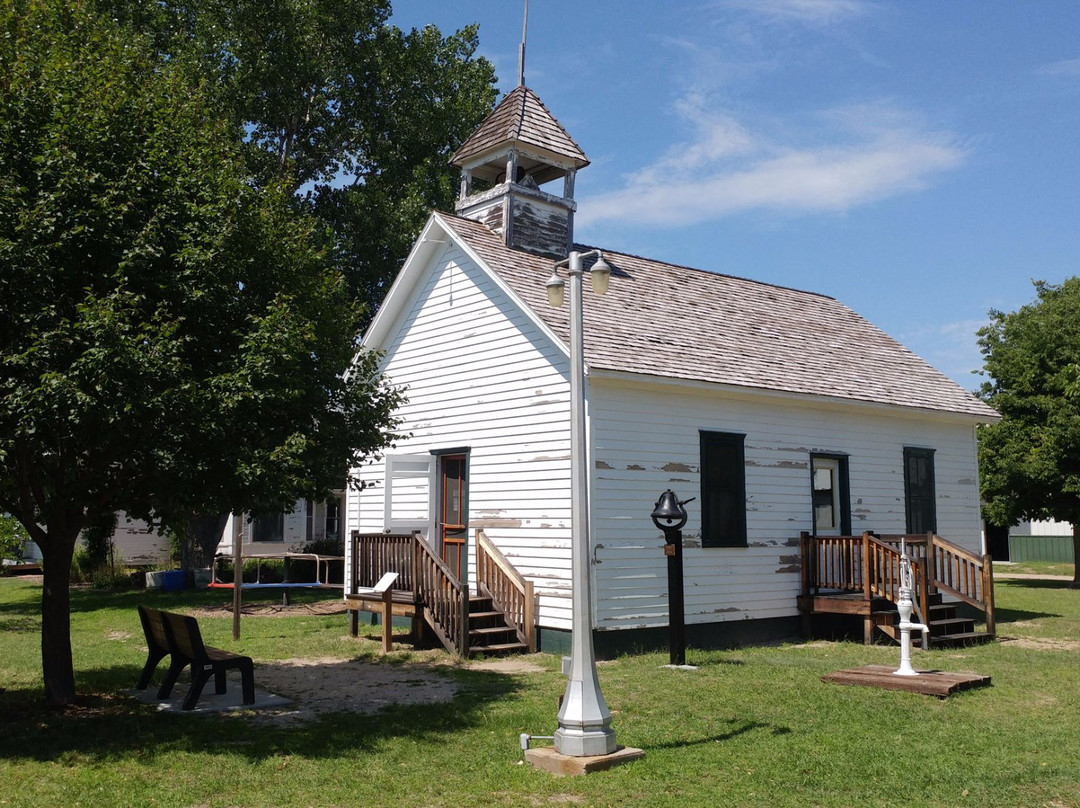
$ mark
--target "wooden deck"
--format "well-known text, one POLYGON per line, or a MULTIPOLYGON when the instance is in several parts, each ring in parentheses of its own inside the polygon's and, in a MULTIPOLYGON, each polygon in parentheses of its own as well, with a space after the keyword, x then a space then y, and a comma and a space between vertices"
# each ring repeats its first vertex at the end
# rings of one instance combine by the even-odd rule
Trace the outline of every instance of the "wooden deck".
POLYGON ((991 685, 991 677, 973 673, 952 673, 934 670, 918 671, 919 676, 896 676, 892 666, 868 665, 859 668, 839 671, 822 677, 823 682, 911 692, 943 698, 956 692, 978 687, 991 685))
POLYGON ((862 617, 864 641, 870 645, 880 634, 898 641, 896 602, 899 598, 900 564, 902 543, 912 562, 915 620, 930 626, 929 637, 921 638, 925 645, 960 645, 991 640, 994 636, 994 616, 992 567, 989 556, 976 556, 934 534, 879 536, 868 532, 858 536, 819 537, 804 533, 800 536, 802 583, 798 606, 803 618, 804 635, 810 636, 816 615, 846 615, 862 617), (985 613, 986 631, 976 631, 974 620, 957 612, 962 603, 985 613))
POLYGON ((362 534, 355 530, 352 534, 352 559, 350 579, 346 587, 345 598, 353 635, 358 634, 358 611, 378 611, 384 614, 388 606, 393 615, 411 618, 413 643, 421 641, 428 630, 451 652, 465 657, 474 652, 492 654, 535 650, 535 596, 532 582, 524 580, 480 530, 476 535, 476 592, 471 592, 467 583, 459 580, 419 534, 362 534), (398 573, 388 603, 368 591, 377 579, 387 572, 398 573))

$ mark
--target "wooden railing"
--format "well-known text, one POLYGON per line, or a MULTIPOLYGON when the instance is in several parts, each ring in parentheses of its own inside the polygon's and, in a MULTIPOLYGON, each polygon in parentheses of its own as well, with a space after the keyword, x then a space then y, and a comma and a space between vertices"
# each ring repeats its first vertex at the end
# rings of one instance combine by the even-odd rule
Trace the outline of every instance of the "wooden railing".
MULTIPOLYGON (((879 597, 894 603, 899 601, 901 575, 900 571, 902 554, 899 546, 865 532, 862 537, 863 557, 867 559, 864 592, 867 598, 879 597)), ((911 563, 912 572, 913 606, 917 622, 925 623, 929 608, 929 584, 926 572, 927 568, 925 558, 905 547, 911 563)))
POLYGON ((964 549, 943 541, 932 535, 929 545, 930 563, 936 588, 978 608, 985 610, 987 633, 995 635, 995 624, 992 567, 991 556, 977 556, 964 549))
POLYGON ((530 652, 535 651, 535 601, 534 584, 523 577, 503 555, 482 530, 476 530, 476 573, 479 592, 491 598, 494 605, 506 615, 506 619, 515 629, 519 640, 527 646, 530 652))
POLYGON ((468 602, 469 594, 467 584, 458 580, 450 569, 421 536, 416 534, 413 577, 417 605, 423 607, 424 618, 446 648, 463 656, 468 655, 468 602))
POLYGON ((804 532, 800 537, 803 594, 807 595, 825 590, 855 593, 862 592, 866 598, 879 597, 896 602, 899 592, 899 565, 901 540, 912 563, 916 614, 924 623, 931 592, 944 592, 985 612, 987 632, 992 635, 995 629, 991 558, 987 556, 978 556, 932 533, 915 535, 876 535, 868 532, 860 536, 816 537, 804 532))
POLYGON ((420 534, 364 534, 354 531, 352 535, 352 570, 347 594, 357 592, 358 587, 371 587, 385 572, 398 572, 398 578, 394 586, 394 592, 405 592, 444 646, 450 651, 465 656, 468 652, 468 587, 457 580, 445 563, 437 556, 420 534))
POLYGON ((413 564, 414 548, 417 538, 414 534, 363 534, 356 530, 352 534, 352 548, 350 585, 346 593, 355 593, 359 587, 372 587, 385 572, 398 572, 398 577, 393 589, 400 591, 415 592, 413 564))

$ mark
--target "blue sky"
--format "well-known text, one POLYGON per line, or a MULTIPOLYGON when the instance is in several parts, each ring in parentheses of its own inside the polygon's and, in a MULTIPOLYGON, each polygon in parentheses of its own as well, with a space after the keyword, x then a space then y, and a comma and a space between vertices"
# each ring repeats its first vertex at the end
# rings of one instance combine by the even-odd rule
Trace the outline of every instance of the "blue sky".
MULTIPOLYGON (((991 309, 1013 310, 1034 299, 1033 278, 1057 282, 1080 272, 1080 3, 1075 0, 668 0, 530 0, 525 79, 593 161, 577 175, 577 241, 825 294, 843 301, 967 388, 976 389, 981 361, 974 334, 991 309)), ((394 0, 394 23, 405 28, 434 22, 444 33, 479 22, 481 51, 496 67, 503 93, 515 87, 524 0, 394 0)))

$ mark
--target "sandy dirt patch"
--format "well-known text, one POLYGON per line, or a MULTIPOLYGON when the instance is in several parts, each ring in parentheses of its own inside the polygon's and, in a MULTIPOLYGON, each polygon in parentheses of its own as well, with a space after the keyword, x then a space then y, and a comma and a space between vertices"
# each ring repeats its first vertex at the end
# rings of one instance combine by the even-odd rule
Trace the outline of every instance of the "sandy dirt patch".
MULTIPOLYGON (((308 603, 297 603, 288 605, 259 603, 249 604, 242 604, 241 616, 276 617, 291 617, 315 615, 344 614, 346 610, 344 600, 327 600, 308 603)), ((229 617, 234 613, 231 603, 222 605, 190 610, 188 613, 197 618, 214 618, 229 617)))
MULTIPOLYGON (((256 663, 256 682, 259 687, 294 701, 289 707, 258 712, 253 718, 257 721, 277 724, 307 721, 324 714, 346 712, 371 714, 394 704, 410 705, 444 703, 452 700, 460 690, 460 685, 449 676, 449 668, 459 665, 442 652, 434 651, 428 659, 400 664, 338 659, 332 657, 263 662, 256 663)), ((463 667, 511 675, 546 673, 547 669, 525 657, 460 662, 463 667)))
POLYGON ((998 640, 1000 645, 1009 645, 1034 650, 1065 651, 1080 651, 1080 642, 1071 640, 1040 638, 1013 638, 1003 637, 998 640))

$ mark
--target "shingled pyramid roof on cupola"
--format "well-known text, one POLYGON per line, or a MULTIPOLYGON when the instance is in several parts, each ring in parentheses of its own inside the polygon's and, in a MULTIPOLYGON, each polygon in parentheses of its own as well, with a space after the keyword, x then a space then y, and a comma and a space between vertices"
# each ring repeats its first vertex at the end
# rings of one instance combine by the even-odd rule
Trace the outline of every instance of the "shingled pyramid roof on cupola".
POLYGON ((451 159, 451 164, 469 169, 476 178, 495 183, 500 180, 501 163, 491 159, 514 147, 521 153, 519 164, 539 185, 588 165, 589 161, 581 149, 533 91, 523 85, 519 85, 507 95, 469 138, 464 142, 451 159))

